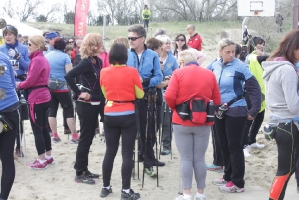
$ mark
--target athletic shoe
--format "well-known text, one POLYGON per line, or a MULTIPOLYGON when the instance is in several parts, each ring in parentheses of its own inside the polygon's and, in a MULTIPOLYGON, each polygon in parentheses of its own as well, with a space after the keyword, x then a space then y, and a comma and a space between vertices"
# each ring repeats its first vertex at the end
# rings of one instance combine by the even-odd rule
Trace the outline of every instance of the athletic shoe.
POLYGON ((247 147, 243 148, 243 152, 245 157, 247 157, 251 156, 250 153, 250 148, 252 147, 246 146, 247 147))
POLYGON ((64 134, 71 134, 71 133, 70 129, 64 129, 64 134))
POLYGON ((194 198, 194 200, 206 200, 206 195, 204 194, 200 194, 197 192, 194 198))
POLYGON ((53 136, 52 141, 54 143, 60 142, 62 140, 58 137, 53 136))
POLYGON ((81 175, 76 175, 75 178, 75 182, 79 183, 92 184, 92 185, 95 184, 95 181, 91 178, 85 175, 84 171, 81 175))
POLYGON ((126 191, 122 191, 121 196, 121 200, 136 200, 140 198, 140 194, 139 193, 135 193, 131 188, 129 192, 129 193, 124 192, 126 191))
POLYGON ((212 182, 213 184, 217 186, 221 186, 227 184, 227 180, 226 182, 223 178, 217 178, 219 179, 214 179, 212 182))
POLYGON ((84 171, 85 175, 89 177, 90 178, 99 178, 100 176, 101 175, 92 173, 88 170, 85 170, 87 171, 84 171))
POLYGON ((163 162, 158 161, 160 160, 154 159, 153 164, 153 166, 165 166, 165 163, 163 162))
POLYGON ((244 192, 244 188, 240 188, 235 185, 232 181, 230 181, 225 185, 219 186, 218 188, 221 192, 228 193, 239 193, 244 192))
POLYGON ((212 171, 224 170, 223 169, 223 167, 222 166, 218 166, 213 164, 206 164, 206 166, 207 170, 212 171))
POLYGON ((40 163, 38 159, 36 160, 32 163, 27 164, 28 167, 32 169, 46 169, 47 167, 47 161, 46 161, 42 163, 40 163))
POLYGON ((50 165, 56 164, 55 163, 55 162, 52 156, 50 159, 45 159, 47 160, 47 164, 50 165))
POLYGON ((73 144, 78 144, 79 142, 79 140, 74 138, 72 138, 70 143, 73 144))
POLYGON ((112 187, 111 185, 109 189, 103 187, 100 194, 100 197, 105 198, 103 197, 107 197, 111 192, 112 194, 112 187))
POLYGON ((173 200, 193 200, 192 196, 188 195, 188 197, 184 196, 185 195, 181 195, 177 197, 173 200))
POLYGON ((265 145, 263 144, 258 144, 257 142, 250 145, 251 148, 259 148, 260 149, 265 147, 265 145))
POLYGON ((169 155, 170 154, 170 150, 163 150, 163 152, 162 150, 160 154, 163 155, 169 155))
POLYGON ((53 138, 53 133, 51 132, 49 132, 51 138, 52 136, 53 138))
POLYGON ((15 155, 18 157, 24 157, 24 156, 23 152, 19 149, 15 149, 15 155))
POLYGON ((154 172, 153 167, 149 167, 151 168, 145 168, 145 173, 149 175, 151 177, 155 178, 157 175, 155 171, 154 172))

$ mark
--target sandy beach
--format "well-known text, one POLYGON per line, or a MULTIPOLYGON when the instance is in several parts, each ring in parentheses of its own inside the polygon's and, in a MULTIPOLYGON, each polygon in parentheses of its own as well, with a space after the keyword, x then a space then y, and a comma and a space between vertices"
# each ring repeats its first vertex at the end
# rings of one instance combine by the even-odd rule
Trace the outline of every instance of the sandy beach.
MULTIPOLYGON (((75 154, 77 145, 71 144, 68 136, 63 134, 62 117, 60 109, 58 115, 58 128, 61 142, 52 145, 53 150, 53 154, 56 164, 50 166, 45 170, 33 170, 26 167, 26 161, 31 162, 35 160, 37 156, 32 132, 29 121, 25 122, 26 143, 27 147, 26 158, 15 157, 16 171, 15 181, 11 191, 9 199, 20 200, 30 200, 34 199, 45 200, 91 200, 102 199, 99 196, 102 186, 102 179, 96 179, 96 185, 79 184, 74 181, 75 173, 73 167, 75 159, 75 154)), ((277 163, 277 149, 275 141, 268 141, 263 138, 263 134, 257 134, 258 142, 267 145, 263 150, 251 150, 251 156, 246 158, 245 189, 245 193, 231 194, 221 193, 216 186, 212 185, 212 180, 223 175, 220 173, 207 171, 206 186, 205 193, 208 200, 261 200, 268 199, 269 189, 275 174, 277 163)), ((179 187, 179 167, 180 165, 178 152, 175 144, 173 140, 172 145, 173 151, 172 160, 170 156, 161 156, 161 160, 167 164, 163 167, 159 167, 159 188, 156 180, 145 175, 144 188, 142 188, 142 166, 140 163, 140 180, 132 180, 132 189, 141 194, 141 199, 152 200, 171 200, 178 195, 179 187)), ((89 168, 92 172, 101 174, 102 168, 102 163, 105 152, 105 143, 103 138, 97 135, 92 144, 89 156, 89 168)), ((122 159, 120 152, 121 145, 115 160, 111 183, 114 192, 106 198, 113 200, 120 199, 121 189, 121 176, 120 172, 122 159)), ((296 189, 296 182, 293 174, 290 180, 286 193, 285 199, 290 200, 299 199, 299 195, 296 189)), ((213 159, 213 152, 211 138, 206 155, 206 162, 211 163, 213 159)), ((193 180, 192 191, 193 196, 196 192, 196 184, 193 180)))

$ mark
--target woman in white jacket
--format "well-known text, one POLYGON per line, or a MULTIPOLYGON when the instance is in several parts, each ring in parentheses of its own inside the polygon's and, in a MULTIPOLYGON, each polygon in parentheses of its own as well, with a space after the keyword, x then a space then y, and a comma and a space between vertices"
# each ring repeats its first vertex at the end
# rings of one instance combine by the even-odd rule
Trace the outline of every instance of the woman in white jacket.
POLYGON ((264 73, 263 78, 265 82, 266 90, 266 103, 271 112, 269 124, 273 129, 274 133, 268 136, 276 140, 278 151, 278 167, 276 175, 271 186, 269 198, 271 200, 282 200, 284 197, 287 184, 291 176, 294 172, 296 168, 295 166, 299 155, 299 133, 298 129, 299 113, 298 77, 297 69, 295 65, 299 60, 299 30, 293 30, 284 37, 276 51, 268 58, 269 59, 261 64, 264 69, 264 73))

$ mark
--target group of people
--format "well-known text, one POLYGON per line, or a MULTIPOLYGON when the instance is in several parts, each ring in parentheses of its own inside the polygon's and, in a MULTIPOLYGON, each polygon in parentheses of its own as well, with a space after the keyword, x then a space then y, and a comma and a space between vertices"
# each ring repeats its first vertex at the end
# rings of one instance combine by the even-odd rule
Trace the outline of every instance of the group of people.
MULTIPOLYGON (((211 182, 223 193, 239 193, 245 191, 245 161, 244 156, 250 148, 263 148, 256 141, 256 135, 263 121, 266 104, 271 111, 270 124, 273 131, 271 137, 277 141, 278 149, 278 170, 270 191, 270 199, 283 199, 288 180, 296 168, 299 131, 298 90, 298 75, 296 65, 299 61, 298 43, 299 39, 299 31, 295 30, 286 35, 275 52, 268 57, 263 54, 263 46, 266 42, 258 37, 251 39, 253 49, 244 63, 235 56, 238 49, 235 42, 227 38, 221 39, 218 45, 219 57, 210 64, 207 69, 199 67, 206 58, 202 51, 202 39, 195 31, 195 26, 191 24, 186 27, 190 38, 187 42, 185 34, 180 34, 175 37, 175 48, 171 49, 172 41, 163 29, 154 37, 148 39, 146 29, 140 25, 131 25, 128 30, 128 38, 116 38, 108 53, 105 49, 101 35, 89 32, 81 41, 75 41, 80 48, 75 48, 76 52, 69 56, 66 51, 67 41, 54 32, 47 33, 45 37, 37 35, 29 37, 27 47, 17 42, 18 31, 14 26, 8 25, 3 28, 5 43, 0 49, 0 122, 6 125, 0 135, 0 150, 2 165, 2 174, 0 199, 7 199, 14 180, 15 172, 13 152, 17 132, 22 133, 22 120, 19 113, 19 98, 25 94, 29 105, 29 117, 34 135, 38 158, 27 166, 33 169, 45 169, 54 163, 52 152, 52 142, 59 142, 56 117, 59 103, 63 109, 66 125, 72 135, 71 144, 77 144, 76 159, 74 167, 76 172, 75 181, 79 183, 95 184, 95 179, 101 176, 89 171, 88 156, 91 144, 99 126, 99 116, 104 125, 104 134, 106 142, 106 151, 102 165, 103 186, 99 196, 106 197, 112 192, 111 178, 114 161, 121 140, 123 162, 121 167, 122 183, 121 199, 140 199, 140 194, 133 191, 131 187, 131 177, 134 164, 133 155, 134 149, 138 149, 138 160, 144 163, 144 172, 152 178, 157 176, 153 166, 165 166, 155 157, 154 146, 157 142, 156 133, 162 127, 162 148, 161 155, 168 155, 171 151, 172 130, 180 158, 180 171, 184 193, 174 199, 179 200, 192 200, 191 189, 194 170, 197 189, 194 200, 206 200, 204 189, 206 185, 207 168, 205 158, 211 129, 214 148, 214 165, 210 169, 222 169, 225 175, 211 182), (80 124, 80 137, 76 129, 72 98, 75 104, 80 124), (134 146, 137 137, 138 147, 134 146)), ((15 153, 23 157, 21 148, 17 146, 15 153)))

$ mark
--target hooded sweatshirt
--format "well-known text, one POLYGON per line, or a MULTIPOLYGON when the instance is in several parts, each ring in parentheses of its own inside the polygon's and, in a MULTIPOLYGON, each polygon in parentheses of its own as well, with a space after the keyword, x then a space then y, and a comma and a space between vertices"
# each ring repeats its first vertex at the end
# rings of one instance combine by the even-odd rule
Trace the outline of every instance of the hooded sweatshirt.
POLYGON ((296 72, 296 68, 293 64, 288 61, 266 61, 261 64, 264 70, 263 78, 265 82, 266 92, 266 103, 271 112, 270 122, 277 123, 285 122, 299 117, 299 106, 298 83, 298 76, 296 72))

